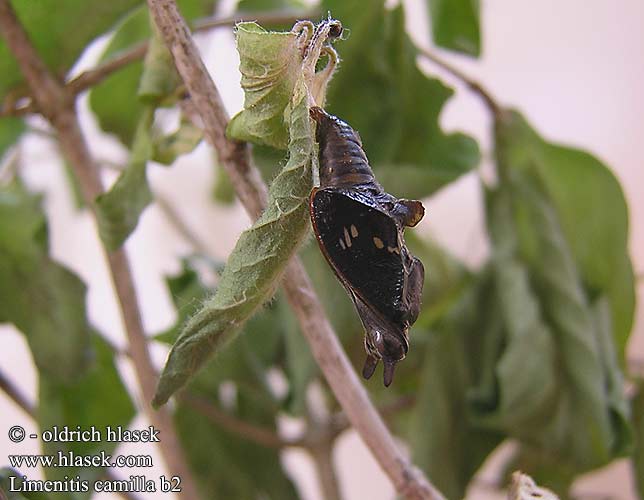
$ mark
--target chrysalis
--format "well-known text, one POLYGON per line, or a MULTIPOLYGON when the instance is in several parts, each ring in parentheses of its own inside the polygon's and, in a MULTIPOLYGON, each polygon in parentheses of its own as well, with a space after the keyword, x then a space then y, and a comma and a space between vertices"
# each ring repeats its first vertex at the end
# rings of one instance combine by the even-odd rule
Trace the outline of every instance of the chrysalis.
POLYGON ((362 373, 367 380, 372 376, 380 359, 384 365, 384 385, 389 386, 392 382, 396 363, 404 358, 409 349, 408 330, 418 317, 424 278, 423 264, 407 250, 403 235, 405 226, 414 227, 423 217, 424 209, 420 201, 399 199, 387 193, 376 180, 366 158, 359 136, 349 125, 318 107, 311 107, 310 114, 317 124, 316 138, 319 145, 320 187, 313 189, 310 199, 310 214, 317 241, 323 254, 352 299, 365 329, 365 345, 367 356, 362 373))

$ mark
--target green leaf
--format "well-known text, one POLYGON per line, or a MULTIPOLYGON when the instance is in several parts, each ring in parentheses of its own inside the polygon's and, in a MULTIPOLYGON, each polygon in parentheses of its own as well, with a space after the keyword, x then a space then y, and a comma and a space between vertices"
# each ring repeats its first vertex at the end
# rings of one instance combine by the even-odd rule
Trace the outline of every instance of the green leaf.
POLYGON ((570 498, 570 489, 577 474, 574 468, 552 455, 531 447, 527 443, 519 446, 503 466, 503 469, 500 477, 504 484, 511 481, 512 475, 515 471, 530 471, 530 475, 538 484, 546 487, 560 494, 561 498, 570 498))
POLYGON ((468 280, 467 285, 454 303, 436 326, 427 342, 418 391, 418 399, 414 412, 414 418, 408 438, 413 450, 414 462, 425 470, 439 490, 448 498, 463 498, 468 482, 487 456, 503 440, 503 434, 495 430, 476 428, 470 421, 466 395, 468 390, 480 377, 485 356, 489 354, 489 341, 499 337, 499 313, 490 295, 491 281, 489 275, 484 275, 474 280, 468 280))
MULTIPOLYGON (((123 144, 130 145, 136 131, 138 122, 146 104, 151 100, 158 103, 160 99, 173 92, 177 82, 176 73, 172 68, 173 64, 165 48, 152 36, 147 6, 141 4, 115 27, 115 32, 101 57, 100 62, 105 62, 151 39, 151 49, 146 57, 145 64, 149 68, 144 72, 144 63, 136 61, 113 73, 89 92, 90 107, 96 115, 100 126, 104 131, 115 134, 123 144)), ((199 16, 210 14, 216 1, 210 0, 179 0, 178 4, 184 17, 189 20, 199 16)))
POLYGON ((62 266, 53 261, 48 255, 47 225, 40 203, 40 197, 29 194, 17 180, 10 185, 0 188, 0 322, 11 322, 24 333, 39 371, 54 379, 70 380, 79 376, 86 367, 91 350, 89 340, 90 327, 87 321, 85 307, 85 297, 86 287, 78 277, 62 266))
POLYGON ((313 141, 304 83, 300 82, 295 90, 290 121, 289 161, 271 185, 267 209, 253 226, 242 234, 229 258, 218 285, 217 292, 187 324, 172 349, 161 377, 154 401, 155 405, 163 404, 178 389, 203 365, 212 354, 220 350, 263 303, 271 298, 286 265, 305 236, 308 229, 308 197, 312 186, 311 163, 313 141))
MULTIPOLYGON (((89 103, 98 120, 100 126, 103 130, 114 134, 126 145, 130 144, 137 128, 137 124, 145 106, 137 97, 139 85, 143 69, 143 62, 136 61, 113 73, 100 83, 91 89, 89 93, 89 103)), ((142 5, 130 13, 116 28, 115 33, 101 56, 100 63, 104 63, 133 47, 148 40, 150 36, 150 27, 147 6, 142 5)))
POLYGON ((22 492, 12 491, 12 486, 10 478, 11 476, 15 477, 13 487, 13 489, 22 489, 23 481, 21 476, 25 475, 14 469, 9 467, 0 468, 0 498, 8 500, 21 500, 25 499, 30 500, 49 500, 51 497, 44 493, 40 492, 22 492))
POLYGON ((153 153, 152 160, 165 165, 170 165, 174 163, 178 157, 192 152, 201 142, 203 138, 203 131, 187 120, 182 119, 178 129, 173 133, 163 136, 153 138, 153 153))
POLYGON ((3 157, 8 148, 12 146, 20 137, 26 128, 23 120, 18 118, 7 117, 3 118, 0 118, 0 161, 3 157))
POLYGON ((608 168, 598 160, 586 152, 549 143, 539 136, 529 125, 521 115, 515 112, 508 112, 497 123, 496 131, 500 160, 516 169, 524 171, 538 180, 541 188, 555 208, 557 217, 580 273, 583 284, 592 299, 606 294, 610 304, 615 338, 621 358, 632 326, 635 300, 633 272, 628 252, 628 212, 623 192, 617 180, 608 168))
POLYGON ((637 393, 632 402, 633 419, 633 423, 635 430, 635 435, 636 439, 632 465, 633 467, 633 475, 636 481, 637 490, 639 494, 640 498, 644 498, 644 389, 644 383, 640 380, 637 387, 637 393))
POLYGON ((152 147, 150 133, 154 116, 154 107, 148 105, 141 116, 134 141, 132 152, 126 168, 109 191, 99 196, 96 200, 96 210, 97 220, 100 236, 109 251, 113 251, 119 248, 136 227, 142 212, 153 199, 148 185, 146 173, 147 163, 152 153, 152 147))
MULTIPOLYGON (((284 304, 279 300, 272 303, 244 325, 244 335, 229 346, 225 353, 199 373, 188 386, 179 400, 175 416, 184 451, 206 497, 231 498, 254 498, 266 495, 271 498, 294 498, 294 489, 281 469, 278 452, 258 445, 210 420, 189 403, 195 398, 212 406, 221 406, 216 397, 224 382, 228 388, 234 387, 236 395, 234 404, 218 410, 232 418, 245 421, 277 433, 275 418, 277 408, 275 399, 266 382, 266 373, 283 351, 283 316, 284 304)), ((167 281, 180 318, 189 317, 194 309, 203 301, 208 292, 188 263, 184 263, 184 271, 167 281)))
POLYGON ((474 140, 460 133, 446 134, 440 128, 438 120, 444 105, 453 92, 439 81, 428 77, 419 70, 416 63, 418 53, 405 31, 404 12, 402 5, 391 11, 385 9, 383 1, 363 2, 347 2, 339 0, 326 0, 322 5, 322 12, 330 11, 350 31, 347 40, 335 44, 342 60, 341 69, 330 83, 328 98, 329 110, 339 116, 360 133, 367 154, 379 180, 387 190, 398 196, 413 198, 425 197, 475 167, 479 160, 478 146, 474 140))
POLYGON ((184 260, 182 270, 177 276, 166 277, 166 283, 177 312, 177 319, 174 325, 165 331, 155 336, 155 339, 170 344, 175 342, 182 326, 199 308, 200 304, 212 293, 200 280, 196 271, 190 266, 189 261, 184 260))
POLYGON ((480 0, 428 0, 428 5, 432 30, 433 41, 439 46, 477 57, 480 55, 480 0))
MULTIPOLYGON (((294 499, 298 498, 295 488, 281 467, 279 450, 269 448, 256 444, 243 436, 226 430, 194 409, 190 404, 183 400, 179 403, 175 419, 184 450, 201 489, 204 498, 259 498, 294 499)), ((277 434, 274 409, 267 407, 258 396, 244 386, 236 385, 236 396, 231 409, 219 409, 233 419, 271 430, 277 434)), ((196 378, 189 388, 190 397, 196 397, 210 405, 214 405, 212 383, 214 375, 207 371, 196 378), (201 382, 207 374, 209 380, 201 382)))
POLYGON ((252 21, 237 24, 236 31, 237 46, 240 57, 241 85, 245 93, 244 109, 232 118, 227 127, 227 134, 230 138, 286 149, 289 139, 287 120, 285 110, 291 101, 296 83, 301 74, 302 55, 296 41, 297 35, 292 32, 268 32, 252 21))
MULTIPOLYGON (((89 0, 81 2, 61 2, 57 0, 40 0, 36 2, 13 1, 11 4, 35 48, 49 69, 56 75, 65 75, 89 43, 95 38, 110 28, 116 21, 133 7, 140 4, 140 0, 117 0, 106 2, 99 0, 89 0)), ((9 91, 25 85, 23 76, 14 57, 10 52, 4 40, 0 38, 0 96, 6 95, 9 91)))
POLYGON ((608 302, 599 298, 592 303, 583 287, 569 246, 566 241, 555 210, 525 171, 517 170, 513 164, 503 163, 507 158, 499 143, 499 157, 502 182, 499 190, 488 195, 488 222, 493 242, 493 274, 504 334, 496 343, 496 363, 489 363, 480 385, 470 393, 474 423, 499 430, 528 443, 539 452, 551 455, 575 471, 581 472, 604 464, 628 451, 631 439, 627 405, 623 395, 621 375, 615 354, 608 302))
POLYGON ((181 80, 175 68, 172 55, 166 47, 162 37, 154 25, 147 52, 144 59, 143 70, 139 84, 137 95, 144 103, 153 104, 157 104, 164 98, 174 93, 181 80))
MULTIPOLYGON (((92 425, 104 435, 100 442, 82 442, 78 441, 60 442, 43 442, 43 453, 56 454, 59 450, 65 454, 72 452, 76 455, 96 455, 103 451, 107 454, 111 454, 119 443, 107 441, 104 437, 105 429, 108 425, 113 429, 120 425, 125 429, 136 413, 128 393, 116 369, 113 350, 96 332, 92 338, 96 354, 94 362, 87 373, 81 378, 68 382, 57 381, 44 375, 40 377, 39 390, 38 423, 42 430, 50 429, 54 426, 89 429, 92 425)), ((103 472, 103 468, 83 467, 56 467, 44 469, 48 479, 63 479, 65 475, 72 477, 79 476, 90 481, 97 479, 103 472)))

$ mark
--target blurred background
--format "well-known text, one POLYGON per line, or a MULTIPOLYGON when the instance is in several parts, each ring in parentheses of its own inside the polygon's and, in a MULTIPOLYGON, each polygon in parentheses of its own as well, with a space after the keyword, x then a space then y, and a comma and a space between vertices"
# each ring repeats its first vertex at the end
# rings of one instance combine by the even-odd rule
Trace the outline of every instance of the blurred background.
MULTIPOLYGON (((641 87, 644 80, 644 4, 639 0, 582 0, 526 2, 487 0, 481 2, 482 56, 477 60, 437 48, 433 50, 482 84, 503 104, 520 110, 546 139, 589 151, 610 167, 623 186, 630 210, 630 251, 637 280, 636 291, 641 305, 644 267, 644 153, 640 150, 644 128, 644 100, 641 87)), ((125 336, 90 215, 76 210, 68 194, 64 168, 50 139, 32 132, 21 139, 20 148, 26 183, 36 191, 43 192, 53 257, 78 274, 88 284, 87 306, 91 322, 118 346, 125 348, 125 336)), ((214 173, 210 149, 202 143, 195 151, 181 158, 172 170, 151 164, 147 173, 153 193, 171 204, 210 250, 224 262, 242 230, 251 223, 238 202, 230 206, 214 205, 210 199, 214 173)), ((164 279, 181 271, 181 257, 191 253, 191 246, 156 203, 144 212, 137 229, 125 245, 132 261, 145 329, 149 332, 163 331, 173 324, 177 316, 164 279)), ((417 229, 441 243, 475 270, 490 253, 483 220, 481 192, 474 172, 445 187, 425 203, 427 214, 417 229)), ((356 434, 349 430, 340 437, 334 458, 344 499, 385 499, 395 497, 392 487, 356 434)), ((481 101, 458 80, 426 60, 418 61, 423 70, 438 77, 456 90, 439 117, 445 132, 462 131, 475 138, 480 145, 484 172, 492 160, 490 118, 481 101)), ((203 56, 232 116, 243 107, 243 93, 239 86, 238 58, 231 29, 219 29, 197 37, 203 56)), ((576 481, 573 491, 576 498, 606 498, 628 500, 636 498, 633 474, 625 460, 619 460, 576 481)), ((1 325, 0 367, 33 402, 37 396, 37 379, 29 349, 22 336, 11 326, 1 325)), ((100 131, 84 97, 81 101, 81 122, 95 157, 117 164, 125 163, 128 153, 114 138, 100 131)), ((0 392, 0 463, 8 453, 39 453, 37 442, 10 443, 5 437, 8 427, 18 424, 35 431, 35 423, 0 392)), ((281 456, 303 499, 322 499, 313 464, 304 452, 287 450, 281 456)), ((471 498, 501 498, 492 488, 504 455, 509 453, 514 443, 508 441, 488 459, 467 494, 471 498)), ((426 3, 419 0, 405 0, 407 29, 419 47, 429 47, 430 29, 426 3)), ((628 345, 628 360, 634 363, 644 363, 644 308, 636 308, 635 324, 628 345)), ((121 445, 117 452, 153 454, 156 468, 142 472, 153 477, 163 473, 162 461, 151 445, 121 445)), ((100 38, 87 50, 73 71, 79 72, 94 65, 107 41, 100 38)), ((285 435, 295 435, 302 424, 297 418, 281 417, 280 428, 285 435)), ((117 366, 128 388, 135 385, 132 367, 122 358, 117 366)), ((160 369, 168 349, 155 343, 153 354, 160 369)), ((234 13, 235 1, 223 1, 216 12, 223 16, 234 13)), ((143 428, 147 422, 140 414, 130 428, 143 428)), ((115 471, 116 476, 125 477, 134 472, 115 471)), ((154 498, 172 498, 172 494, 156 494, 154 498)), ((42 477, 42 471, 32 471, 33 478, 42 477)), ((118 498, 103 493, 96 498, 118 498)), ((34 127, 45 127, 35 118, 34 127)), ((336 46, 342 58, 342 44, 336 46)))

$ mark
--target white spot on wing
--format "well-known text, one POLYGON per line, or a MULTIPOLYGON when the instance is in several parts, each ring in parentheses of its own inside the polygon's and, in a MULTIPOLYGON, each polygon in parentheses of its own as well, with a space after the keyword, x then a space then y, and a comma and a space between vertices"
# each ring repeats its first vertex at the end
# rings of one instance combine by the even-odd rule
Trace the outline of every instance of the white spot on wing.
POLYGON ((347 247, 351 247, 352 245, 351 238, 348 231, 345 226, 345 228, 343 228, 344 232, 344 239, 347 247))

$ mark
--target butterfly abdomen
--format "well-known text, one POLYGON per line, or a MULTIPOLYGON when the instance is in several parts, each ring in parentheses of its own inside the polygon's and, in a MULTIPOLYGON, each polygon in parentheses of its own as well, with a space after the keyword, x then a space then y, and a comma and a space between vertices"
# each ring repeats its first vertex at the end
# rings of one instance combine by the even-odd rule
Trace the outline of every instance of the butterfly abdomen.
POLYGON ((319 145, 320 173, 320 187, 342 187, 375 182, 374 174, 369 165, 358 134, 346 123, 338 118, 327 113, 319 107, 311 107, 310 112, 311 116, 316 122, 316 139, 319 145))

